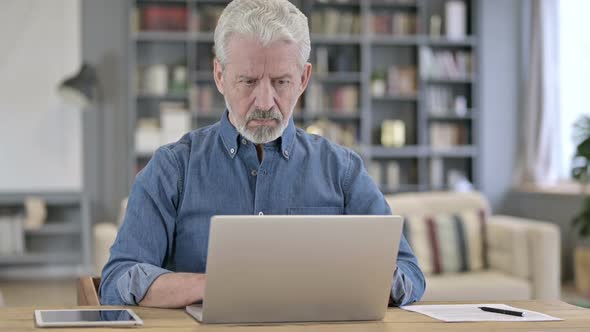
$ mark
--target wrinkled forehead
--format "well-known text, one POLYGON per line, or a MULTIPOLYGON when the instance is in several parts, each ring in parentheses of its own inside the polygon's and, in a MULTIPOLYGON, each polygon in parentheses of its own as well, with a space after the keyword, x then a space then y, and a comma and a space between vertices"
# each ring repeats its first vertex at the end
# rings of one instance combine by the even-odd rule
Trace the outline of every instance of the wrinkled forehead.
POLYGON ((299 66, 297 54, 298 49, 295 43, 281 40, 272 42, 268 45, 264 46, 258 39, 252 37, 236 35, 231 37, 227 45, 227 67, 233 72, 237 72, 241 75, 250 75, 254 76, 273 75, 294 74, 298 72, 299 66))

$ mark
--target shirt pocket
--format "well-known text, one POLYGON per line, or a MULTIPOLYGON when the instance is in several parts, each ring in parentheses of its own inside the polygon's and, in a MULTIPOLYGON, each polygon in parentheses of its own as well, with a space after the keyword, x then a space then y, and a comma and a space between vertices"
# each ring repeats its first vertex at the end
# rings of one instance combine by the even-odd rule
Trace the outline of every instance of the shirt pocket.
POLYGON ((288 209, 288 215, 343 215, 343 207, 292 207, 288 209))

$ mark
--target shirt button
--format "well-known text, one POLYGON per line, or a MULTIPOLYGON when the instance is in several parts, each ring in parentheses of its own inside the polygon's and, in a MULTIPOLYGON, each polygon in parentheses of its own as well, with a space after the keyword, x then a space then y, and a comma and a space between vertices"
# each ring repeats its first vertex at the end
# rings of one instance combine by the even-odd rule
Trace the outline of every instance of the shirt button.
POLYGON ((231 148, 230 151, 231 154, 234 154, 235 153, 235 149, 233 148, 231 148))
POLYGON ((260 216, 264 215, 262 211, 261 211, 257 214, 260 216))
POLYGON ((284 150, 284 152, 283 153, 286 158, 290 157, 289 156, 288 150, 284 150))
POLYGON ((256 170, 252 170, 251 173, 252 176, 257 176, 257 174, 258 174, 256 170))
POLYGON ((242 143, 243 145, 247 145, 247 143, 248 143, 246 139, 242 139, 242 143))

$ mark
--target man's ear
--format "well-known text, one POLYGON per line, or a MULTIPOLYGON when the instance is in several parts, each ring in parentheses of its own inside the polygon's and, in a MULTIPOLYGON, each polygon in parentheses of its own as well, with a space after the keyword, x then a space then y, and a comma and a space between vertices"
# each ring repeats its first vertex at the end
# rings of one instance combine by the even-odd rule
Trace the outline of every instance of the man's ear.
POLYGON ((217 58, 214 58, 214 67, 213 71, 215 83, 218 90, 222 95, 224 95, 224 91, 223 72, 222 66, 221 64, 217 58))
POLYGON ((300 94, 304 94, 303 93, 307 87, 311 76, 312 68, 312 64, 310 63, 305 63, 303 71, 301 75, 300 86, 300 94))

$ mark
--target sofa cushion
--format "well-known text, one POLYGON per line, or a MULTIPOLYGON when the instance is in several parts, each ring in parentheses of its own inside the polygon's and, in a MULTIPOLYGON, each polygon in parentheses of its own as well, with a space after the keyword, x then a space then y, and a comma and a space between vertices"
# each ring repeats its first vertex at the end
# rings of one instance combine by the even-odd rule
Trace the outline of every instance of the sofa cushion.
POLYGON ((472 210, 483 210, 489 215, 490 208, 484 196, 477 192, 460 193, 454 192, 422 192, 418 193, 407 193, 384 196, 394 215, 406 215, 419 213, 426 214, 453 213, 457 211, 472 210))
POLYGON ((404 234, 414 251, 420 266, 425 274, 437 274, 454 272, 475 271, 484 269, 487 265, 487 256, 485 238, 485 212, 481 210, 470 209, 454 213, 424 214, 405 215, 404 234))
POLYGON ((484 271, 464 273, 451 273, 440 275, 432 275, 426 277, 426 291, 422 301, 498 301, 521 300, 530 300, 532 296, 531 284, 527 280, 514 277, 495 271, 484 270, 484 271))

